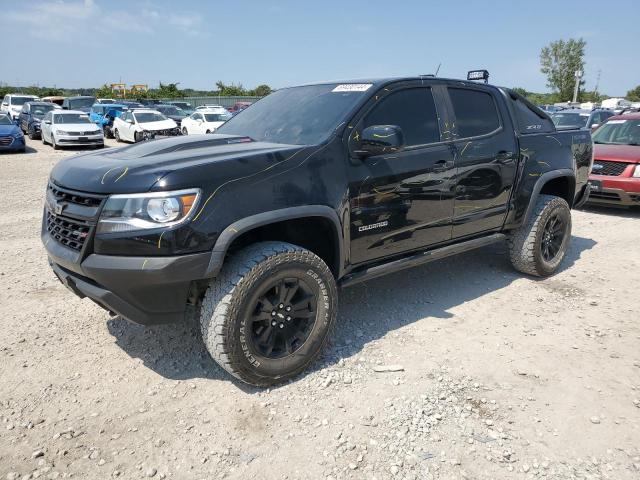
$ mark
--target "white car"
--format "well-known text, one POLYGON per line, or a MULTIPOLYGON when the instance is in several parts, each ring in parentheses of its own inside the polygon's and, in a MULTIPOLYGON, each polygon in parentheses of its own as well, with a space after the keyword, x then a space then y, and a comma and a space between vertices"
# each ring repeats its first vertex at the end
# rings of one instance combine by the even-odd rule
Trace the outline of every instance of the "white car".
POLYGON ((50 143, 55 150, 65 146, 94 146, 100 148, 104 147, 104 138, 102 129, 90 120, 87 114, 81 111, 55 109, 46 113, 41 123, 41 137, 43 144, 50 143))
POLYGON ((179 129, 175 121, 168 118, 160 112, 152 109, 136 109, 126 111, 119 117, 115 118, 112 130, 117 141, 137 142, 146 139, 155 137, 156 135, 171 136, 179 134, 179 129))
POLYGON ((23 105, 27 102, 39 100, 39 97, 33 95, 15 94, 7 94, 3 99, 0 108, 0 112, 8 113, 11 117, 13 119, 17 118, 20 114, 22 110, 23 105))
POLYGON ((226 110, 223 106, 219 105, 209 104, 206 104, 199 106, 194 110, 218 109, 224 109, 226 112, 226 110))
POLYGON ((213 133, 216 129, 226 122, 232 116, 223 108, 219 108, 215 109, 208 109, 198 110, 189 116, 183 119, 181 123, 182 135, 202 134, 213 133))

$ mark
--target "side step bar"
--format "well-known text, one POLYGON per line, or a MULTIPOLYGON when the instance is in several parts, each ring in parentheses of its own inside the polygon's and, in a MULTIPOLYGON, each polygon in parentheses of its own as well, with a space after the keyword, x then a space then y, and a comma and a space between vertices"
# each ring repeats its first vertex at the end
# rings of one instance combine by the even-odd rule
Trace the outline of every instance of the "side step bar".
POLYGON ((423 251, 409 256, 351 273, 345 276, 340 282, 340 286, 345 287, 349 286, 394 272, 413 267, 444 258, 453 255, 475 249, 504 240, 507 237, 501 233, 496 233, 488 236, 477 238, 427 251, 423 251))

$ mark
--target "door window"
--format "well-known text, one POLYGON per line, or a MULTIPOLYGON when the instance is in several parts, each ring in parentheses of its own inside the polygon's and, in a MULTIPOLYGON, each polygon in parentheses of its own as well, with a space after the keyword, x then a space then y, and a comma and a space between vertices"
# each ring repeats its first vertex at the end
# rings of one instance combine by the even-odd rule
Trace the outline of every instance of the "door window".
POLYGON ((457 127, 458 137, 463 138, 474 137, 488 134, 497 130, 500 126, 500 118, 492 95, 486 92, 472 89, 452 88, 448 88, 449 93, 456 118, 455 123, 457 127))
POLYGON ((403 132, 406 146, 412 146, 440 142, 440 134, 435 103, 432 92, 430 88, 413 88, 394 92, 384 98, 365 116, 363 128, 375 125, 394 125, 400 127, 403 132))

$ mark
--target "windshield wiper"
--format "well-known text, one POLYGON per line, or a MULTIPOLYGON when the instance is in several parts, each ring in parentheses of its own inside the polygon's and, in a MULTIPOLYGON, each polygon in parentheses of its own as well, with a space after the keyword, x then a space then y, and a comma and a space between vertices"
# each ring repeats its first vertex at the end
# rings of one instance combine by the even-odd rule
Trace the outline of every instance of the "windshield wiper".
POLYGON ((594 141, 594 144, 611 144, 610 142, 594 141))

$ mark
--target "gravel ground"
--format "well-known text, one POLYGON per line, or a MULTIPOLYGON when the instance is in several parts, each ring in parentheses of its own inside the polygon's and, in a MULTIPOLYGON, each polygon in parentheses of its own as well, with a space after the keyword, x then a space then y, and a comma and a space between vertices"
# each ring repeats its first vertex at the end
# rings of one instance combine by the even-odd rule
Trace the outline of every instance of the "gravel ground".
POLYGON ((574 239, 561 273, 542 281, 513 272, 501 244, 342 290, 338 324, 331 347, 310 371, 284 386, 269 390, 250 388, 231 379, 207 356, 195 325, 174 325, 146 328, 110 316, 90 301, 77 299, 53 277, 38 236, 47 174, 57 160, 78 150, 58 152, 31 140, 27 154, 1 154, 0 216, 0 479, 52 478, 301 479, 444 479, 581 478, 639 479, 640 475, 640 329, 638 323, 640 272, 640 213, 605 209, 574 212, 574 239))

